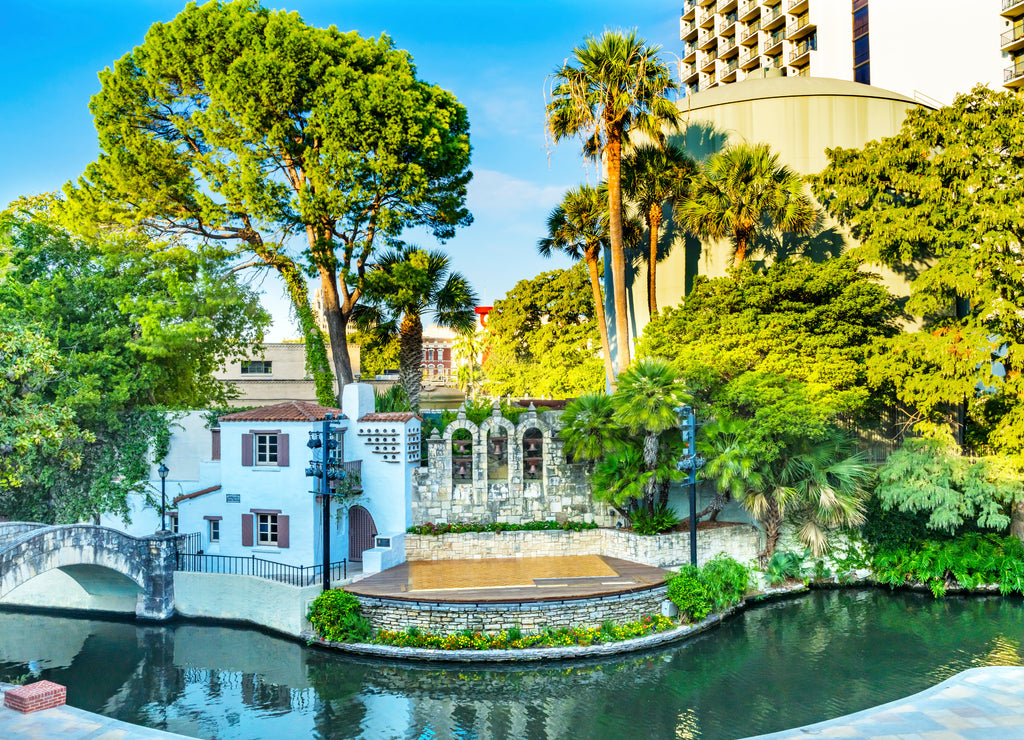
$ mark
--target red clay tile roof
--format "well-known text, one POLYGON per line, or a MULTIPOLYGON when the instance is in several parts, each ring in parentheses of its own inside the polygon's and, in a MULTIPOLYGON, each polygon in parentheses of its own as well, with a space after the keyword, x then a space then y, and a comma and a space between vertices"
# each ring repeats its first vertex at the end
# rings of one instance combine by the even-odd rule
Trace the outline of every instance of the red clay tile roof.
POLYGON ((198 497, 221 489, 221 485, 217 485, 210 487, 186 494, 174 498, 172 503, 176 504, 181 501, 198 497))
POLYGON ((378 413, 370 413, 365 415, 358 419, 359 422, 407 422, 414 418, 422 420, 422 418, 412 412, 382 412, 378 413))
POLYGON ((341 409, 322 406, 314 403, 302 401, 289 401, 250 410, 232 413, 219 417, 219 421, 262 422, 276 421, 289 422, 322 421, 327 414, 341 415, 341 409))

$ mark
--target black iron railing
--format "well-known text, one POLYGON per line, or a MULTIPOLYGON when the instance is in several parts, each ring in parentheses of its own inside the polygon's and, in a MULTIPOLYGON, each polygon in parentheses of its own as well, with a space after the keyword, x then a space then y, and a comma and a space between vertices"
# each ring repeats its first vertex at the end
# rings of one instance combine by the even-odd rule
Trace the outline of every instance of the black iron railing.
MULTIPOLYGON (((307 586, 316 584, 323 578, 323 565, 305 566, 296 566, 254 557, 213 555, 209 554, 192 554, 179 552, 176 567, 177 571, 255 576, 295 586, 307 586)), ((342 580, 347 578, 347 559, 329 564, 331 580, 342 580)))
POLYGON ((178 552, 184 554, 196 554, 200 552, 202 545, 201 533, 196 532, 178 535, 178 552))

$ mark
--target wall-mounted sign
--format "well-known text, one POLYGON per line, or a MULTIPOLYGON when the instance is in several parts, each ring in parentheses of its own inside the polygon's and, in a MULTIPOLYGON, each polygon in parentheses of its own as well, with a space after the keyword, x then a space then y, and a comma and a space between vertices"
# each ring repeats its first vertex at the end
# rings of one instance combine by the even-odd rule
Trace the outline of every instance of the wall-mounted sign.
POLYGON ((375 547, 382 548, 391 548, 391 542, 390 537, 377 537, 375 541, 375 547))
POLYGON ((240 503, 240 494, 226 494, 226 503, 240 503))

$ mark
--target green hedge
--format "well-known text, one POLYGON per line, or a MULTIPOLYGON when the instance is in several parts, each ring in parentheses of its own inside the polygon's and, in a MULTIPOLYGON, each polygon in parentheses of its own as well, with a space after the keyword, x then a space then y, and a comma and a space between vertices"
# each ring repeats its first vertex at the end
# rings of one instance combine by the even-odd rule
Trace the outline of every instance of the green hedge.
POLYGON ((750 569, 724 554, 720 554, 700 568, 693 566, 686 566, 668 580, 668 596, 679 609, 682 617, 689 622, 697 622, 705 618, 708 614, 726 609, 742 600, 748 588, 750 576, 750 569))
POLYGON ((369 640, 373 634, 369 621, 360 614, 360 605, 355 596, 344 591, 335 589, 321 593, 310 606, 307 617, 319 637, 325 640, 335 642, 364 642, 369 640))
POLYGON ((578 531, 596 529, 598 525, 593 523, 577 522, 572 521, 560 522, 551 520, 528 522, 519 524, 505 523, 480 523, 468 522, 436 523, 428 522, 422 525, 415 525, 408 528, 406 533, 420 535, 440 535, 452 533, 487 532, 560 530, 578 531))

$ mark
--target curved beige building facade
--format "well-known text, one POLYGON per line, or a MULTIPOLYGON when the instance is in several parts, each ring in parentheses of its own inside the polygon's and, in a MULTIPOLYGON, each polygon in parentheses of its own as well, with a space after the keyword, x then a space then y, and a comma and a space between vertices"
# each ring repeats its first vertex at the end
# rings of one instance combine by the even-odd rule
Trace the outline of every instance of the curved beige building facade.
MULTIPOLYGON (((922 104, 903 95, 849 81, 808 77, 780 77, 743 81, 691 95, 678 102, 684 116, 685 131, 672 139, 700 161, 731 143, 768 143, 784 162, 801 174, 815 174, 827 166, 826 148, 859 148, 869 141, 895 135, 909 111, 922 104)), ((668 254, 657 264, 657 299, 659 307, 678 305, 697 274, 720 277, 731 264, 729 243, 702 243, 676 230, 667 210, 668 225, 664 239, 668 254)), ((827 219, 819 233, 808 239, 783 239, 781 254, 801 254, 819 259, 837 254, 856 243, 827 219)), ((631 328, 635 338, 648 322, 646 268, 641 264, 633 277, 631 299, 631 328)), ((908 293, 904 282, 893 274, 877 268, 892 291, 900 296, 908 293)), ((615 327, 609 300, 609 326, 615 327)), ((606 274, 606 293, 610 293, 610 274, 606 274)), ((753 259, 765 259, 765 255, 753 254, 753 259)))

